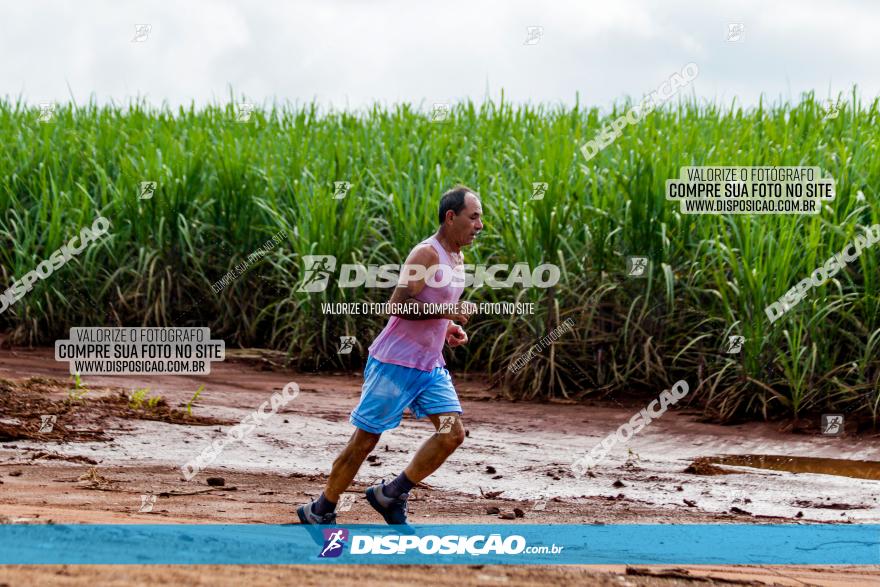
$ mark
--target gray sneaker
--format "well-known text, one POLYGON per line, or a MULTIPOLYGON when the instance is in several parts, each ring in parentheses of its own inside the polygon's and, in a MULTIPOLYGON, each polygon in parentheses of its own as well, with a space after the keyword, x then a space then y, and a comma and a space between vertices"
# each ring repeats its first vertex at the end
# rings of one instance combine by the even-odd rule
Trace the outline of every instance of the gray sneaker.
POLYGON ((313 508, 315 502, 314 500, 301 506, 296 510, 301 524, 320 525, 332 525, 336 523, 336 512, 331 512, 320 516, 314 513, 313 508))
POLYGON ((388 525, 407 525, 407 509, 409 494, 405 492, 396 498, 390 498, 381 493, 385 485, 384 480, 377 485, 368 488, 365 493, 368 501, 373 508, 382 515, 388 525))

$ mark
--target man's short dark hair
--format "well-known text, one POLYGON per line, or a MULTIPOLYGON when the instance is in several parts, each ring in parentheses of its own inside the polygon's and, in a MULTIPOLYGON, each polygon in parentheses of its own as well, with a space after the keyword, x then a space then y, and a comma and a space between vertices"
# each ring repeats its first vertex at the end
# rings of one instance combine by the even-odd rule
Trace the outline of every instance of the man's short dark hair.
POLYGON ((457 215, 465 206, 465 197, 468 193, 473 194, 475 192, 466 186, 458 184, 443 194, 440 200, 439 211, 439 222, 441 225, 445 222, 446 212, 451 210, 457 215))

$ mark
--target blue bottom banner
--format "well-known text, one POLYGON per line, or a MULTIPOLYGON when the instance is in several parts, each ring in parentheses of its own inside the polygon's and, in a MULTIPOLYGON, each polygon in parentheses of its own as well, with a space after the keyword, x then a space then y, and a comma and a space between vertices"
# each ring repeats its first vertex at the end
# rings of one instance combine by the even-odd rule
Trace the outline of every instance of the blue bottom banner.
POLYGON ((880 565, 880 525, 855 524, 755 525, 440 525, 384 526, 368 525, 322 526, 234 524, 174 525, 0 525, 0 564, 279 564, 645 564, 880 565))

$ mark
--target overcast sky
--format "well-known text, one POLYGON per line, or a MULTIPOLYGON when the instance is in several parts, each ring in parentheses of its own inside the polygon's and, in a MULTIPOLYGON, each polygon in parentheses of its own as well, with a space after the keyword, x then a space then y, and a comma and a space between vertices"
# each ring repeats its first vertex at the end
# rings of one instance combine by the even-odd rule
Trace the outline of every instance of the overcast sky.
POLYGON ((689 62, 698 63, 700 75, 686 90, 708 100, 754 104, 762 93, 771 100, 797 100, 802 91, 814 90, 821 99, 857 84, 864 99, 880 94, 877 57, 880 53, 880 2, 757 1, 732 2, 639 0, 492 2, 445 0, 439 2, 326 0, 320 2, 151 0, 147 2, 82 1, 3 2, 0 36, 0 96, 34 103, 75 100, 124 103, 137 96, 172 105, 228 101, 230 87, 254 103, 285 101, 355 109, 374 103, 410 102, 429 109, 434 102, 499 99, 502 89, 509 101, 573 104, 578 93, 582 104, 605 106, 627 95, 639 99, 689 62), (740 39, 728 41, 730 24, 742 24, 740 39), (145 38, 136 42, 136 24, 151 25, 145 38), (527 44, 527 27, 543 27, 540 35, 527 44))

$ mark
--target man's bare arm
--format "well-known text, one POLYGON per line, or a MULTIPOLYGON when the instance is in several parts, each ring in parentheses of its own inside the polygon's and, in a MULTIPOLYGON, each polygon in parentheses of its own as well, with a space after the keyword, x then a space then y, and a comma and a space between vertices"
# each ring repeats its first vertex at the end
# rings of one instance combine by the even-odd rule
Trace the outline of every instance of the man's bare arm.
POLYGON ((389 301, 391 308, 391 315, 404 319, 411 320, 448 319, 467 323, 469 316, 463 304, 456 304, 453 312, 444 312, 430 311, 430 305, 415 298, 426 287, 425 274, 428 269, 439 263, 439 256, 431 245, 424 245, 413 250, 408 258, 402 271, 400 280, 389 301), (422 268, 421 276, 415 277, 415 271, 408 271, 407 267, 422 268))

